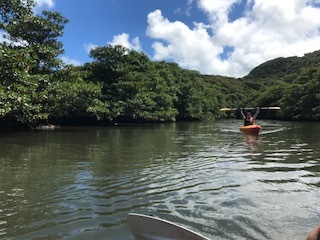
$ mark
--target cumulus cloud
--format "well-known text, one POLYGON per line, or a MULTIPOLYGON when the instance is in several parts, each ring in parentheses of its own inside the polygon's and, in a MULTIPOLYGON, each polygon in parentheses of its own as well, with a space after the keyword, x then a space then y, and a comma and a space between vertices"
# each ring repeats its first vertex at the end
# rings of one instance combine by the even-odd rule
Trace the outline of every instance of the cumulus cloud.
POLYGON ((53 0, 36 0, 37 6, 37 8, 45 8, 45 7, 49 8, 53 8, 54 6, 55 5, 53 0))
POLYGON ((163 17, 160 10, 156 10, 148 15, 148 24, 147 35, 152 38, 162 39, 162 42, 156 41, 152 46, 155 51, 154 60, 172 59, 183 67, 187 68, 200 69, 204 71, 209 71, 215 66, 219 67, 219 69, 224 69, 227 67, 228 63, 222 60, 217 59, 216 57, 223 52, 223 47, 212 43, 211 38, 204 24, 196 24, 194 28, 190 29, 183 23, 179 21, 171 22, 163 17))
POLYGON ((123 33, 115 36, 114 36, 112 41, 110 42, 108 42, 108 44, 113 45, 122 45, 122 46, 127 48, 131 50, 140 51, 141 51, 141 45, 138 37, 133 38, 131 42, 130 43, 129 34, 123 33))
POLYGON ((12 46, 26 46, 28 43, 25 41, 17 41, 15 42, 10 40, 10 35, 6 32, 2 30, 0 30, 0 43, 4 43, 12 46))
POLYGON ((184 14, 190 17, 191 15, 192 6, 193 0, 187 0, 187 6, 184 10, 184 8, 179 8, 174 11, 175 14, 184 14))
POLYGON ((89 54, 91 50, 97 48, 98 46, 98 45, 90 43, 88 44, 84 44, 84 48, 87 53, 89 54))
MULTIPOLYGON (((138 37, 133 38, 132 41, 130 41, 129 36, 129 34, 123 33, 113 37, 112 41, 107 43, 109 45, 114 45, 112 46, 119 45, 120 45, 127 48, 128 49, 137 51, 141 51, 142 50, 139 39, 138 37)), ((89 44, 84 44, 84 48, 87 53, 89 54, 92 49, 99 47, 99 45, 88 43, 89 44)))
POLYGON ((320 9, 316 4, 316 0, 294 0, 290 1, 268 0, 247 0, 245 9, 240 18, 230 21, 230 14, 242 0, 197 0, 198 7, 207 17, 209 24, 198 23, 192 28, 179 21, 171 22, 163 16, 160 10, 156 10, 148 15, 147 35, 155 40, 152 46, 154 50, 154 60, 161 60, 171 59, 184 68, 195 69, 205 74, 217 74, 227 76, 241 77, 247 74, 252 69, 263 62, 278 57, 301 56, 305 53, 318 50, 320 45, 320 9))
POLYGON ((66 64, 70 64, 76 66, 80 66, 82 63, 79 61, 75 59, 72 59, 68 57, 64 56, 63 55, 60 59, 66 64))
POLYGON ((0 43, 8 42, 7 41, 6 37, 5 39, 5 34, 1 29, 0 31, 0 43))

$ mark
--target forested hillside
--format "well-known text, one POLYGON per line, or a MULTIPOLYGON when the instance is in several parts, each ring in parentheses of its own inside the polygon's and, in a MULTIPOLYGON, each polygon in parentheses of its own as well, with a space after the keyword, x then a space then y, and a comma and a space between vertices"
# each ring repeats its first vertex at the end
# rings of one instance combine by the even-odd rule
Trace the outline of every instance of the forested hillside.
POLYGON ((2 0, 0 4, 0 30, 6 35, 6 41, 0 42, 0 126, 3 128, 20 126, 33 127, 43 124, 111 124, 115 122, 163 122, 185 120, 198 120, 219 118, 225 116, 218 110, 222 107, 267 106, 272 105, 281 106, 281 112, 267 116, 291 120, 320 120, 320 51, 308 54, 303 57, 279 58, 265 63, 252 70, 246 77, 239 79, 220 76, 201 75, 200 72, 183 69, 174 63, 158 62, 151 61, 144 53, 133 51, 120 46, 106 46, 93 49, 90 53, 91 61, 79 67, 63 64, 59 57, 64 53, 63 44, 59 40, 68 21, 60 13, 45 11, 35 16, 33 12, 34 1, 2 0))
POLYGON ((320 120, 320 51, 306 54, 302 57, 279 58, 265 63, 252 70, 247 76, 243 78, 243 81, 261 83, 262 85, 257 92, 253 92, 245 101, 246 104, 253 103, 259 106, 278 105, 282 107, 282 110, 278 116, 283 119, 294 120, 320 120))
POLYGON ((303 72, 305 68, 320 68, 320 51, 314 51, 316 52, 305 54, 305 57, 297 57, 279 58, 269 61, 268 61, 253 69, 246 77, 250 79, 257 78, 279 78, 291 75, 297 75, 303 72))

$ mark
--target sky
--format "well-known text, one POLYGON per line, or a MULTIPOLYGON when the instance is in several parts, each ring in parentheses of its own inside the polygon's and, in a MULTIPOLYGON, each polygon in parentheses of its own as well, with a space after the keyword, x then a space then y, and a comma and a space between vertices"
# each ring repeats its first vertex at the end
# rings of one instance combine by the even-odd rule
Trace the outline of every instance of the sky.
POLYGON ((89 57, 89 50, 98 46, 122 45, 130 49, 146 53, 152 61, 165 61, 176 62, 181 67, 186 69, 197 70, 203 74, 237 77, 242 77, 248 74, 252 69, 265 62, 279 57, 300 56, 320 49, 320 0, 35 0, 38 4, 34 12, 39 13, 43 10, 57 11, 70 21, 65 27, 64 34, 61 40, 64 44, 65 54, 61 57, 66 64, 80 65, 94 60, 89 57))

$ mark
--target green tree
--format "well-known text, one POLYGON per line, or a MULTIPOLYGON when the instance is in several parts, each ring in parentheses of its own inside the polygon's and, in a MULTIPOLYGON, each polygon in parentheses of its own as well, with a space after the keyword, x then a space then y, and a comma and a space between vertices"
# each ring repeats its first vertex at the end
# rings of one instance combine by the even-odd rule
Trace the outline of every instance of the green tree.
POLYGON ((0 43, 0 48, 1 54, 0 59, 1 95, 0 114, 8 118, 21 122, 30 124, 48 118, 49 114, 47 110, 43 108, 43 102, 47 97, 46 89, 49 83, 48 78, 44 73, 48 73, 51 68, 58 66, 56 58, 63 51, 61 50, 62 44, 55 39, 62 34, 63 24, 67 21, 57 13, 44 12, 44 16, 33 16, 32 9, 35 5, 34 1, 29 0, 27 1, 1 1, 0 8, 1 19, 0 28, 5 34, 7 41, 0 43))
POLYGON ((88 82, 84 80, 86 73, 71 65, 69 65, 60 70, 56 71, 52 74, 52 80, 47 90, 47 100, 45 106, 50 113, 50 118, 56 119, 81 118, 91 117, 100 120, 104 119, 108 113, 108 108, 100 99, 102 98, 101 85, 96 83, 88 82))
POLYGON ((64 25, 69 21, 56 12, 43 11, 41 15, 33 15, 34 0, 5 0, 0 2, 0 28, 6 35, 7 41, 0 43, 0 80, 1 84, 0 91, 0 115, 3 121, 14 121, 33 126, 52 118, 72 116, 76 115, 83 116, 86 114, 100 118, 106 114, 107 108, 102 103, 99 98, 101 94, 101 88, 100 84, 88 83, 84 81, 79 71, 71 67, 63 67, 62 62, 58 57, 63 51, 63 45, 58 39, 63 33, 64 25))
POLYGON ((0 18, 1 22, 0 25, 0 29, 3 29, 5 25, 13 21, 13 20, 17 21, 23 19, 25 15, 26 16, 28 15, 32 15, 32 10, 35 5, 35 4, 34 0, 23 0, 25 1, 17 0, 1 0, 0 3, 0 18))
POLYGON ((43 76, 32 74, 34 75, 29 74, 30 54, 32 51, 27 47, 25 48, 15 49, 0 43, 0 78, 1 86, 0 95, 1 99, 0 106, 0 115, 9 119, 25 123, 35 122, 41 119, 45 119, 48 117, 48 113, 42 106, 42 102, 46 97, 46 92, 43 87, 46 83, 43 76))
POLYGON ((147 56, 143 53, 127 49, 121 46, 108 46, 96 48, 90 52, 90 56, 94 58, 94 61, 85 65, 85 69, 91 72, 90 81, 99 82, 103 84, 103 90, 104 98, 110 109, 110 118, 116 121, 166 121, 175 119, 176 110, 173 107, 173 97, 170 93, 170 88, 167 84, 166 78, 162 77, 163 69, 156 63, 152 63, 147 56))
POLYGON ((295 79, 293 83, 285 89, 283 96, 281 100, 283 108, 283 117, 286 118, 298 120, 320 120, 320 91, 319 93, 320 85, 320 69, 309 69, 302 73, 299 77, 295 79))
POLYGON ((177 95, 177 100, 175 106, 178 111, 177 119, 193 120, 197 120, 215 118, 220 115, 218 110, 221 106, 223 97, 222 98, 222 94, 217 91, 217 86, 213 84, 204 78, 198 71, 185 70, 180 69, 179 74, 179 80, 177 84, 178 88, 177 95))

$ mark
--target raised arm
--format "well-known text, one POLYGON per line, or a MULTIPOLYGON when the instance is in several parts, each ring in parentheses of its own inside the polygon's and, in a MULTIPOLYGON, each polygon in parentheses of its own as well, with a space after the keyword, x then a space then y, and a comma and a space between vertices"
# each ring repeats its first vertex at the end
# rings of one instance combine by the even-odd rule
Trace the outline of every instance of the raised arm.
POLYGON ((257 109, 254 115, 253 116, 254 121, 255 120, 259 113, 260 109, 258 106, 257 109))
POLYGON ((246 118, 245 114, 243 112, 242 108, 239 109, 242 117, 244 120, 246 118))

